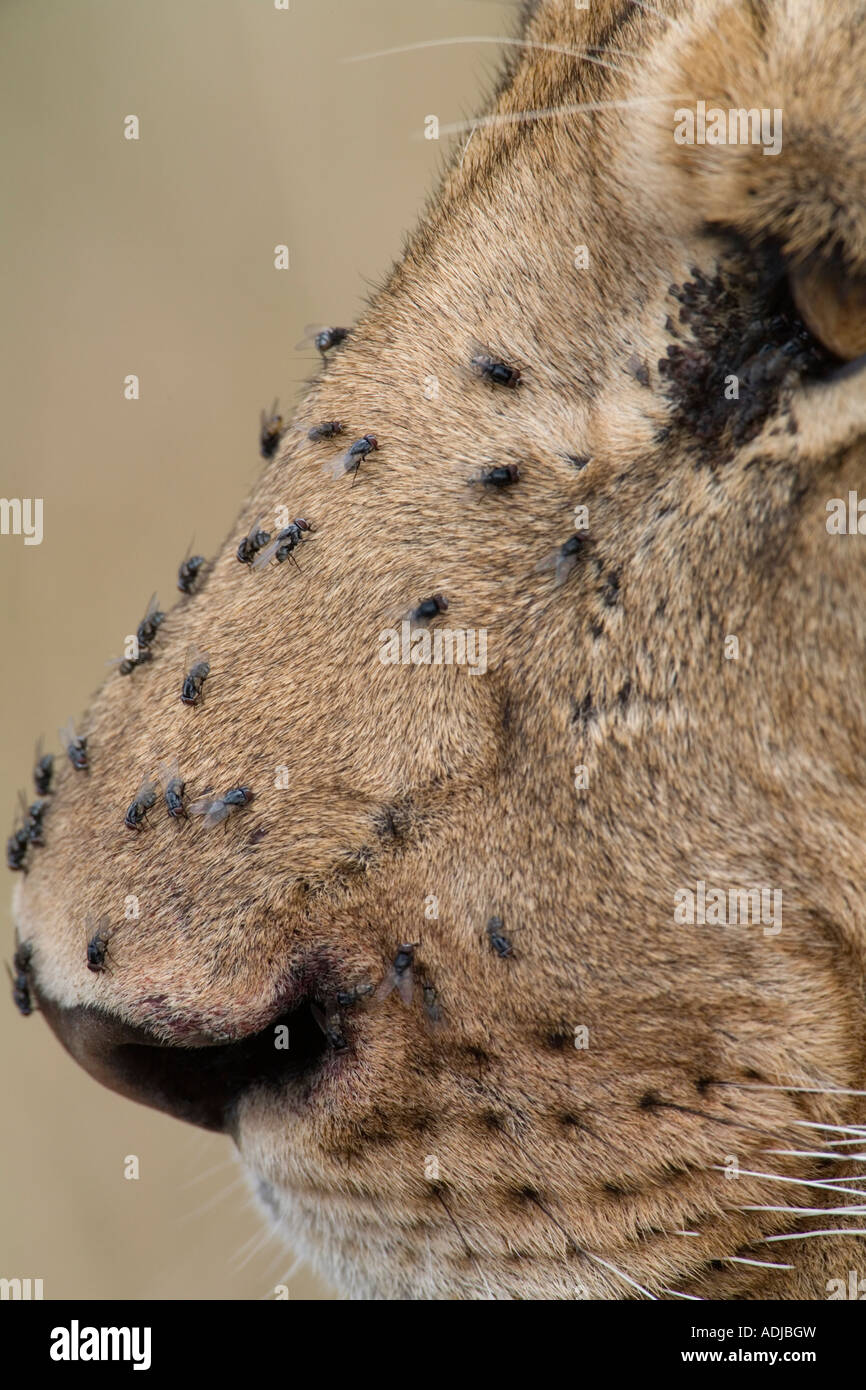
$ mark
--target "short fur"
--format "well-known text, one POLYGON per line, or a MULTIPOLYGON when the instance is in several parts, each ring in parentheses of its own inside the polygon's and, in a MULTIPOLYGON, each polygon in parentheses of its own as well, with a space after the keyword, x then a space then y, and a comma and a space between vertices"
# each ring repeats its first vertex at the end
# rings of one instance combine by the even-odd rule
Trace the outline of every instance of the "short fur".
POLYGON ((810 1124, 864 1124, 864 1003, 866 920, 861 885, 866 754, 866 541, 826 533, 825 502, 862 484, 866 425, 864 370, 828 376, 826 358, 775 305, 787 272, 833 252, 854 276, 866 274, 866 14, 855 0, 594 1, 586 12, 553 0, 534 7, 489 122, 476 128, 392 277, 301 405, 301 421, 345 420, 345 438, 322 443, 290 429, 196 595, 182 599, 161 626, 150 665, 107 681, 84 720, 91 772, 62 767, 45 839, 15 903, 44 1006, 95 1004, 169 1045, 238 1038, 265 1028, 311 979, 335 989, 382 977, 401 942, 418 942, 416 978, 434 984, 443 1022, 431 1028, 419 997, 343 1010, 347 1050, 330 1049, 304 1087, 255 1086, 240 1100, 233 1123, 241 1152, 277 1225, 345 1294, 371 1298, 825 1297, 828 1278, 845 1276, 860 1243, 845 1235, 766 1243, 768 1236, 864 1225, 861 1219, 778 1210, 855 1202, 813 1184, 857 1169, 816 1155, 838 1135, 810 1124), (439 625, 488 630, 489 672, 381 664, 379 634, 437 591, 450 600, 439 625), (142 834, 123 828, 123 809, 160 758, 178 757, 191 796, 247 783, 257 799, 214 831, 152 811, 142 834), (672 109, 696 102, 784 109, 784 151, 674 144, 672 109), (677 926, 673 894, 698 882, 783 890, 783 930, 677 926), (316 527, 287 564, 252 575, 234 557, 239 538, 280 504, 316 527), (180 704, 178 677, 190 641, 210 651, 205 707, 193 713, 180 704), (564 584, 538 565, 572 535, 576 506, 588 506, 587 542, 564 584), (84 967, 84 922, 112 914, 111 973, 97 978, 84 967), (522 371, 517 389, 494 388, 467 370, 477 342, 522 371), (368 431, 380 441, 354 480, 326 476, 321 464, 368 431), (466 483, 481 468, 516 462, 520 481, 500 493, 466 483), (490 916, 500 915, 514 954, 497 956, 484 933, 490 916), (589 110, 536 119, 499 119, 582 102, 589 110), (746 383, 738 402, 723 398, 729 372, 746 383), (141 919, 122 921, 127 894, 140 895, 141 919), (589 269, 574 267, 575 246, 589 247, 589 269), (290 768, 289 789, 274 787, 277 766, 290 768))

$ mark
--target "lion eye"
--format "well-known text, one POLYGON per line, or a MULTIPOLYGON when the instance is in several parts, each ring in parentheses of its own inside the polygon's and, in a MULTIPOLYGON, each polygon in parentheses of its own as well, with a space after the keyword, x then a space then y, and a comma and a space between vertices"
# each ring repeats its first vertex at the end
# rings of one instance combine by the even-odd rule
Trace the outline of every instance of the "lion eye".
POLYGON ((866 352, 866 278, 849 273, 842 263, 825 261, 813 263, 791 273, 790 281, 792 295, 798 312, 811 333, 829 350, 842 360, 853 360, 866 352))

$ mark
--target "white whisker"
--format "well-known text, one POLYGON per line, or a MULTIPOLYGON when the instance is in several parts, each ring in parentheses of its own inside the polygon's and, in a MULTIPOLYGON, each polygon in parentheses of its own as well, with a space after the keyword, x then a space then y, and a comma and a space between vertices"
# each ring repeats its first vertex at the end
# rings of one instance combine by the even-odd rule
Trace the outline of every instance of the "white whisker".
POLYGON ((866 1236, 866 1228, 832 1228, 821 1230, 814 1230, 773 1236, 762 1238, 761 1243, 768 1243, 789 1240, 796 1240, 815 1237, 840 1235, 847 1236, 851 1235, 860 1236, 866 1236))
POLYGON ((241 1175, 226 1188, 222 1189, 207 1201, 191 1211, 184 1213, 180 1218, 180 1222, 187 1222, 196 1219, 210 1210, 227 1197, 246 1185, 245 1175, 241 1175))
MULTIPOLYGON (((304 1263, 303 1256, 297 1256, 286 1272, 275 1280, 275 1286, 286 1285, 304 1263)), ((262 1301, 269 1301, 271 1297, 270 1295, 263 1295, 262 1301)))
POLYGON ((215 1165, 210 1168, 198 1173, 187 1182, 182 1185, 181 1190, 184 1191, 188 1190, 200 1182, 218 1173, 230 1168, 235 1169, 237 1166, 236 1160, 230 1159, 215 1165))
POLYGON ((674 102, 682 99, 681 95, 668 95, 572 104, 513 113, 499 113, 477 117, 470 121, 457 122, 438 126, 440 136, 461 134, 473 128, 481 128, 576 115, 611 109, 622 109, 662 102, 674 102))
POLYGON ((349 56, 342 59, 342 63, 355 63, 435 48, 465 45, 490 44, 497 46, 516 47, 549 52, 580 59, 621 74, 625 69, 597 56, 588 50, 571 48, 566 46, 503 36, 476 36, 478 35, 426 40, 363 54, 349 56))
POLYGON ((792 1265, 773 1262, 769 1262, 741 1257, 721 1257, 722 1261, 760 1267, 778 1268, 784 1270, 791 1270, 797 1267, 792 1265))
MULTIPOLYGON (((792 1156, 848 1162, 866 1160, 866 1153, 860 1154, 843 1154, 824 1151, 778 1150, 766 1150, 765 1153, 776 1156, 792 1156)), ((836 1141, 843 1143, 859 1142, 857 1141, 836 1141)))
POLYGON ((803 1093, 853 1096, 866 1097, 866 1091, 846 1088, 809 1085, 778 1085, 755 1083, 724 1082, 723 1085, 738 1089, 803 1093))
MULTIPOLYGON (((739 1169, 739 1176, 752 1176, 772 1181, 825 1189, 829 1189, 836 1192, 849 1192, 853 1195, 861 1196, 865 1195, 861 1189, 843 1187, 836 1184, 846 1181, 844 1178, 833 1181, 807 1180, 749 1170, 739 1169)), ((716 1171, 726 1171, 723 1165, 712 1165, 716 1171)))
POLYGON ((705 1301, 699 1297, 701 1296, 691 1295, 667 1288, 662 1288, 660 1292, 676 1297, 686 1299, 693 1301, 705 1301))
POLYGON ((814 1208, 750 1204, 742 1206, 737 1210, 746 1211, 762 1211, 786 1213, 799 1215, 812 1216, 841 1215, 845 1216, 866 1214, 866 1206, 856 1205, 838 1207, 814 1208))
POLYGON ((623 1271, 594 1253, 584 1249, 580 1252, 595 1261, 623 1279, 627 1283, 639 1291, 643 1293, 650 1299, 654 1301, 658 1301, 657 1296, 638 1283, 623 1271))
POLYGON ((819 1122, 796 1120, 790 1122, 796 1126, 824 1130, 841 1133, 846 1133, 858 1136, 861 1141, 866 1136, 863 1126, 845 1125, 836 1125, 819 1122))

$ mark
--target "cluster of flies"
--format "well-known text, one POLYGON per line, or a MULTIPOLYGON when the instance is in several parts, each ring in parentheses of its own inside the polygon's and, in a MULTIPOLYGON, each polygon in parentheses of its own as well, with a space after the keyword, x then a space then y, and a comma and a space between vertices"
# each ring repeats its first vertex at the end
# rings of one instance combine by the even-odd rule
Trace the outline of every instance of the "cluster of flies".
POLYGON ((54 766, 53 754, 43 754, 38 746, 33 776, 37 799, 28 805, 23 795, 19 793, 21 812, 21 821, 7 840, 6 852, 7 866, 12 870, 27 873, 27 856, 30 849, 44 846, 43 819, 49 805, 54 766))
MULTIPOLYGON (((210 829, 222 823, 227 828, 228 819, 232 814, 249 805, 254 799, 254 793, 249 786, 233 786, 217 797, 207 793, 187 804, 185 795, 186 783, 179 770, 178 759, 163 764, 158 769, 158 779, 162 790, 165 809, 170 818, 175 821, 187 820, 190 816, 202 817, 204 826, 210 829)), ((124 817, 125 827, 138 832, 145 828, 147 815, 157 802, 157 781, 148 777, 140 786, 124 817)))
MULTIPOLYGON (((338 991, 326 1000, 311 1005, 312 1012, 330 1047, 336 1051, 345 1051, 349 1046, 343 1031, 342 1012, 359 1004, 370 1009, 381 1004, 395 991, 406 1007, 412 1007, 415 988, 416 952, 421 942, 401 944, 377 987, 370 983, 359 984, 347 991, 338 991)), ((436 1029, 445 1021, 438 990, 428 979, 422 976, 418 981, 425 1015, 430 1025, 436 1029)), ((505 933, 502 917, 492 916, 487 923, 486 934, 491 950, 502 960, 514 955, 512 941, 505 933)))
MULTIPOLYGON (((394 990, 408 1007, 413 999, 415 952, 419 943, 403 943, 378 987, 364 985, 337 994, 322 1007, 313 1005, 314 1014, 332 1046, 339 1049, 347 1045, 341 1031, 340 1011, 369 998, 372 1005, 380 1003, 394 990)), ((175 760, 161 765, 157 773, 167 814, 176 822, 197 815, 208 828, 227 823, 230 816, 255 799, 249 786, 233 786, 216 798, 207 793, 186 805, 186 785, 175 760)), ((29 805, 21 797, 21 821, 7 841, 7 864, 11 870, 26 872, 27 853, 43 844, 43 818, 49 802, 54 764, 53 755, 37 752, 34 780, 38 798, 29 805)), ((294 552, 313 530, 311 523, 299 516, 275 535, 263 531, 259 517, 237 547, 237 561, 257 570, 294 558, 294 552)), ((114 662, 124 677, 153 658, 153 644, 165 616, 154 593, 135 635, 136 655, 114 662)), ((472 373, 492 386, 515 390, 522 382, 521 370, 479 348, 470 359, 472 373)), ((322 465, 334 478, 353 473, 353 484, 363 461, 380 448, 377 436, 368 432, 354 441, 337 459, 322 465)), ((188 707, 203 702, 203 686, 211 671, 208 654, 191 648, 179 698, 188 707)), ((31 945, 18 943, 13 958, 12 982, 14 1003, 25 1016, 33 1010, 30 987, 31 945)), ((564 582, 574 566, 587 539, 575 534, 537 567, 539 571, 554 570, 557 584, 564 582)), ((157 801, 157 781, 145 779, 126 811, 124 825, 139 832, 157 801)), ((272 459, 286 431, 276 400, 269 412, 261 411, 259 448, 264 459, 272 459)), ((104 973, 112 929, 104 916, 87 936, 86 965, 93 973, 104 973)), ((519 467, 511 463, 480 470, 468 482, 500 492, 520 481, 519 467)), ((311 342, 323 357, 346 339, 350 329, 310 325, 298 349, 311 342)), ((69 760, 77 771, 88 772, 87 736, 79 735, 71 719, 60 736, 69 760)), ((205 557, 187 553, 178 570, 177 586, 182 595, 192 595, 207 564, 205 557)), ((512 957, 514 949, 499 917, 490 917, 486 930, 489 945, 498 958, 512 957)), ((405 615, 413 622, 427 623, 448 609, 448 600, 441 594, 433 594, 405 615)), ((321 422, 306 430, 310 442, 331 441, 346 432, 344 422, 335 419, 321 422)), ((420 983, 425 1012, 431 1024, 441 1023, 442 1013, 435 987, 423 978, 420 983)))

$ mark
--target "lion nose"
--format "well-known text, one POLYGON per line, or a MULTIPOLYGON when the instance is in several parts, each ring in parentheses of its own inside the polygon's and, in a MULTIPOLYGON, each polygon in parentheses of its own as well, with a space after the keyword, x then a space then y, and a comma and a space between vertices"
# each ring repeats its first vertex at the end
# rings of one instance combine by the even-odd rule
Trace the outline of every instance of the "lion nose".
POLYGON ((236 1041, 188 1045, 166 1044, 145 1029, 129 1025, 100 1010, 87 1006, 64 1007, 39 993, 35 994, 48 1024, 70 1055, 97 1080, 116 1093, 206 1129, 233 1134, 238 1101, 252 1088, 296 1085, 313 1071, 328 1051, 326 1037, 316 1022, 310 1003, 304 1002, 269 1023, 262 1031, 236 1041), (274 1043, 281 1023, 287 1025, 290 1046, 284 1050, 274 1043))

